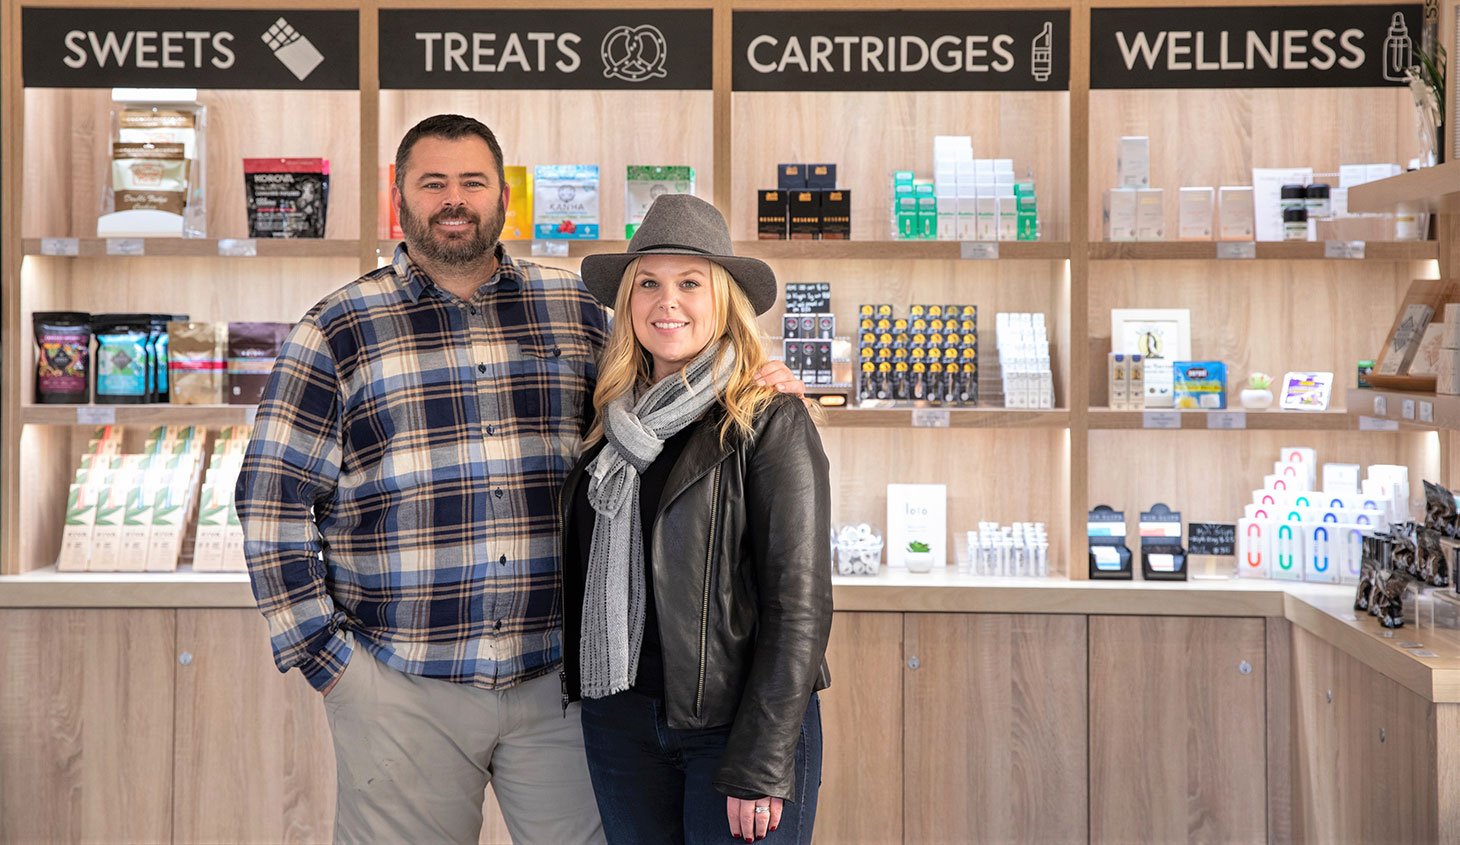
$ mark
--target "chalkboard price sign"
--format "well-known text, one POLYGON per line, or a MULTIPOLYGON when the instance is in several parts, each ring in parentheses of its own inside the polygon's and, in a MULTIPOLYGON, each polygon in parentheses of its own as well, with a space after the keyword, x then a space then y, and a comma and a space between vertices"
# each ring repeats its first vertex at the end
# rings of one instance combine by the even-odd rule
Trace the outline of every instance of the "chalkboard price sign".
POLYGON ((1188 555, 1234 556, 1236 552, 1236 526, 1232 524, 1198 523, 1189 523, 1188 555))

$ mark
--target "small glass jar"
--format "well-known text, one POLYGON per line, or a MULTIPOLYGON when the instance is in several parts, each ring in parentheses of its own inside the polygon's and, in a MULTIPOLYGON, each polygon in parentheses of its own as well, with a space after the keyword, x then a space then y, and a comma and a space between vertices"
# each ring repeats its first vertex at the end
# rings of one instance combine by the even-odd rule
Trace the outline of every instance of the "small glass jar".
POLYGON ((1308 216, 1306 208, 1299 207, 1283 209, 1283 240, 1288 242, 1299 241, 1306 241, 1308 232, 1308 216))

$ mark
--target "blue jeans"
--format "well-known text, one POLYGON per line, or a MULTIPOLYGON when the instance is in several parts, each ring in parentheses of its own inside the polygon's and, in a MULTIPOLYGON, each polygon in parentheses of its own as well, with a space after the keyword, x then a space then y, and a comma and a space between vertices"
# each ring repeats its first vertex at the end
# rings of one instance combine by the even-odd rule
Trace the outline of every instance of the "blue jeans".
MULTIPOLYGON (((664 701, 629 690, 603 699, 583 699, 581 713, 588 767, 608 843, 724 843, 730 835, 725 796, 710 784, 726 746, 731 727, 682 730, 668 728, 664 701)), ((813 694, 807 707, 795 756, 796 802, 785 801, 779 826, 762 841, 769 845, 810 843, 821 779, 822 737, 819 698, 813 694)))

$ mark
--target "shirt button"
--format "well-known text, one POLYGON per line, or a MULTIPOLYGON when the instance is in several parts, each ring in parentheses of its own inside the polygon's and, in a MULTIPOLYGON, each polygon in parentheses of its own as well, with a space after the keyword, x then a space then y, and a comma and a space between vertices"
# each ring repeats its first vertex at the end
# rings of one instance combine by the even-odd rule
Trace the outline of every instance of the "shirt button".
POLYGON ((554 348, 553 353, 553 357, 557 358, 561 356, 561 348, 554 348))
POLYGON ((478 363, 478 369, 480 373, 485 373, 487 369, 486 363, 478 363))
POLYGON ((502 622, 501 620, 497 620, 495 624, 495 630, 501 630, 502 626, 502 622))
POLYGON ((477 314, 477 308, 474 306, 470 306, 469 309, 470 314, 475 315, 477 314))
POLYGON ((505 566, 507 562, 507 559, 504 553, 499 560, 499 564, 505 566))
POLYGON ((489 424, 486 428, 486 433, 490 436, 495 434, 495 426, 489 424))
POLYGON ((495 491, 495 495, 498 499, 502 498, 504 494, 502 488, 497 488, 495 491))

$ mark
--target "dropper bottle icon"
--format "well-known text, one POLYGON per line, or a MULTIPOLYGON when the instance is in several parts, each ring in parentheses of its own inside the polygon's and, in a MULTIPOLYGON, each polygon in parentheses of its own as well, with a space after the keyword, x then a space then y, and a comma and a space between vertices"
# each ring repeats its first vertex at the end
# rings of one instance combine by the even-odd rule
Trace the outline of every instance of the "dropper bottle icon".
POLYGON ((1046 82, 1052 74, 1052 22, 1046 21, 1041 32, 1033 40, 1031 67, 1034 78, 1039 82, 1046 82))
POLYGON ((1384 80, 1403 83, 1406 79, 1406 71, 1413 64, 1412 53, 1412 44, 1402 12, 1396 12, 1393 17, 1384 46, 1384 80))

